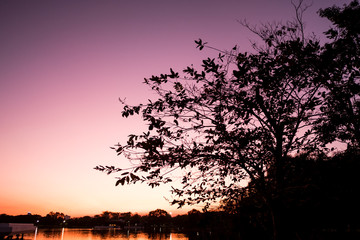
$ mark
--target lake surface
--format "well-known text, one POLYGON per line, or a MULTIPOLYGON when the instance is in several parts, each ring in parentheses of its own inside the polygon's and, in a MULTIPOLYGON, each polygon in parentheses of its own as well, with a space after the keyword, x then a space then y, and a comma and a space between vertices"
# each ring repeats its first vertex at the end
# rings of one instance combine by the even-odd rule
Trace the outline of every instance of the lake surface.
POLYGON ((112 240, 114 239, 121 240, 190 240, 185 234, 179 233, 154 233, 134 232, 130 232, 111 229, 107 230, 78 229, 70 229, 64 228, 62 229, 38 229, 33 233, 29 233, 24 235, 24 240, 47 240, 51 239, 56 240, 112 240))

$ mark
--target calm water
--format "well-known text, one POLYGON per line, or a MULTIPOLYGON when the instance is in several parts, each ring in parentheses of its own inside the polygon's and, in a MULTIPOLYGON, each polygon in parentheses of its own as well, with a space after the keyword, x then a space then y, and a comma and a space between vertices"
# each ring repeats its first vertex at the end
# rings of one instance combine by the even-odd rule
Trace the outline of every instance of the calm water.
POLYGON ((153 233, 153 234, 138 232, 138 233, 115 230, 101 230, 103 231, 88 229, 68 229, 40 229, 33 233, 24 235, 24 240, 46 240, 50 239, 59 240, 111 240, 115 239, 120 240, 188 240, 189 238, 185 234, 177 233, 153 233))

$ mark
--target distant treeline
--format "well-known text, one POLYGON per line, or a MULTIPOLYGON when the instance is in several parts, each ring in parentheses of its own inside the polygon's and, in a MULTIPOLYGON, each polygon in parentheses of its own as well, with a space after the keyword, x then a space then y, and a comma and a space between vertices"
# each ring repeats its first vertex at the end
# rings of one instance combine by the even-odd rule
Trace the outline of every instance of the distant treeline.
POLYGON ((198 210, 194 209, 185 214, 172 217, 166 210, 158 209, 148 213, 147 215, 134 214, 130 212, 112 212, 106 211, 100 214, 93 216, 87 216, 72 218, 60 212, 51 212, 45 216, 34 214, 12 216, 5 214, 0 214, 0 223, 8 222, 15 223, 32 223, 40 227, 64 227, 73 228, 77 227, 92 228, 98 226, 106 226, 123 229, 132 228, 150 228, 154 230, 165 229, 189 230, 210 229, 215 229, 221 226, 230 226, 229 224, 233 218, 233 214, 218 210, 218 211, 201 212, 198 210))
MULTIPOLYGON (((330 234, 352 232, 359 232, 360 228, 359 214, 360 210, 360 195, 358 194, 359 184, 358 178, 353 176, 359 176, 360 162, 360 155, 358 151, 347 151, 332 157, 316 157, 300 156, 288 158, 285 172, 286 180, 285 193, 282 197, 280 209, 286 215, 287 223, 284 223, 290 231, 300 232, 303 236, 313 236, 326 233, 330 234), (308 158, 304 161, 303 157, 308 158)), ((4 214, 0 215, 0 222, 20 222, 33 223, 41 227, 81 227, 112 226, 124 229, 128 228, 161 229, 175 229, 180 231, 201 232, 217 232, 233 234, 241 232, 242 236, 249 234, 253 236, 264 237, 270 232, 271 224, 267 211, 263 211, 265 207, 259 196, 256 186, 250 186, 247 193, 238 202, 223 202, 216 211, 201 212, 194 209, 185 214, 172 217, 167 211, 160 209, 154 210, 143 216, 129 212, 122 213, 106 211, 98 215, 70 218, 63 213, 51 212, 44 217, 39 215, 27 215, 11 216, 4 214)))

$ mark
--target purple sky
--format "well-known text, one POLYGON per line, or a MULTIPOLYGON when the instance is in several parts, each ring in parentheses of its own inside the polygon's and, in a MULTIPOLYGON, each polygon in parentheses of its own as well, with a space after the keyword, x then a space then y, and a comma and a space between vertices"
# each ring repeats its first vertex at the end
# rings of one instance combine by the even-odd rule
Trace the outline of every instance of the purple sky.
MULTIPOLYGON (((249 40, 256 37, 241 26, 236 20, 246 19, 255 25, 264 22, 292 19, 294 12, 290 0, 237 0, 191 0, 176 1, 172 0, 80 0, 1 0, 0 5, 0 73, 0 213, 19 214, 30 212, 44 215, 51 211, 60 211, 73 216, 96 214, 106 210, 115 211, 129 211, 143 213, 159 208, 174 212, 177 207, 170 207, 163 197, 169 197, 169 187, 152 189, 144 185, 115 188, 115 179, 92 169, 98 164, 124 166, 128 165, 127 160, 118 157, 109 147, 119 142, 124 142, 128 134, 140 131, 145 128, 140 119, 122 119, 119 98, 127 98, 128 103, 139 103, 155 96, 142 83, 144 77, 168 72, 170 67, 179 71, 188 65, 199 63, 201 59, 217 54, 209 50, 200 52, 195 48, 194 39, 202 38, 218 49, 230 49, 236 44, 244 51, 250 50, 249 40)), ((312 6, 304 15, 307 31, 320 35, 331 24, 315 14, 318 9, 351 2, 332 0, 314 0, 312 6)), ((188 206, 184 211, 191 210, 188 206)))

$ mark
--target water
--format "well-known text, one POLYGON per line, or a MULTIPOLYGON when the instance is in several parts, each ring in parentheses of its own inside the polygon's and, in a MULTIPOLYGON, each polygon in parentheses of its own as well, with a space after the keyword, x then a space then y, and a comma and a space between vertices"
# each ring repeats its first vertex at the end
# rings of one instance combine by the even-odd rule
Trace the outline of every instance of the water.
POLYGON ((185 234, 179 233, 155 233, 133 232, 121 231, 112 229, 106 230, 79 229, 70 229, 64 228, 62 229, 38 229, 33 233, 24 234, 24 240, 50 240, 48 239, 58 240, 116 240, 114 239, 121 240, 190 240, 185 234))

